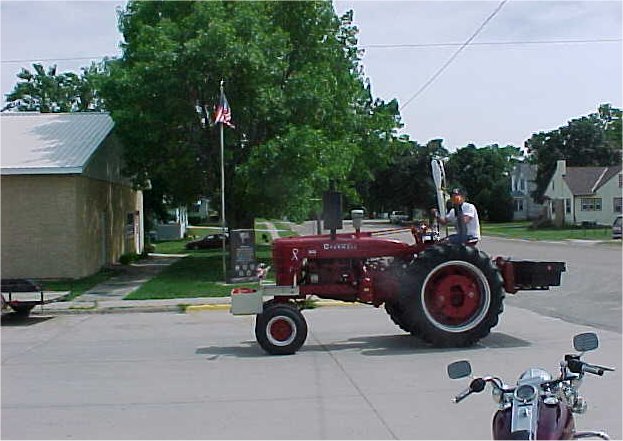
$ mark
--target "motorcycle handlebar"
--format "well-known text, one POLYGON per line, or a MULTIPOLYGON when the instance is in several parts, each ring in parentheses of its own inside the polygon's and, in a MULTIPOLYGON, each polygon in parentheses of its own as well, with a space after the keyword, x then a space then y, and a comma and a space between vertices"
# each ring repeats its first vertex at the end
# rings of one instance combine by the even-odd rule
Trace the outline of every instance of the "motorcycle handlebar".
POLYGON ((596 365, 592 365, 588 363, 582 361, 576 358, 567 358, 567 366, 571 372, 578 374, 590 373, 596 375, 601 376, 607 371, 611 371, 615 369, 596 365))
POLYGON ((483 391, 488 380, 483 378, 474 378, 471 383, 469 387, 454 398, 453 401, 454 403, 458 403, 474 392, 478 393, 483 391))
POLYGON ((458 395, 454 397, 452 401, 455 403, 458 403, 464 399, 472 393, 471 389, 469 388, 463 391, 458 395))
POLYGON ((596 366, 595 366, 585 363, 582 367, 582 371, 588 373, 595 374, 593 375, 603 376, 605 370, 600 367, 596 366))

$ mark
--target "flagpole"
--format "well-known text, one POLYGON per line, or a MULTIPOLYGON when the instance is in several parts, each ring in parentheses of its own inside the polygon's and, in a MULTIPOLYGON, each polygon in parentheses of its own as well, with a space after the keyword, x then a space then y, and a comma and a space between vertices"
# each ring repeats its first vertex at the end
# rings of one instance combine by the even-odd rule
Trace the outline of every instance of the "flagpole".
MULTIPOLYGON (((221 227, 223 235, 222 236, 222 260, 223 278, 225 283, 227 282, 226 265, 226 254, 225 231, 226 218, 225 215, 225 178, 224 155, 224 122, 221 120, 220 127, 220 144, 221 166, 221 227)), ((221 97, 224 92, 224 81, 221 79, 220 86, 221 97)))

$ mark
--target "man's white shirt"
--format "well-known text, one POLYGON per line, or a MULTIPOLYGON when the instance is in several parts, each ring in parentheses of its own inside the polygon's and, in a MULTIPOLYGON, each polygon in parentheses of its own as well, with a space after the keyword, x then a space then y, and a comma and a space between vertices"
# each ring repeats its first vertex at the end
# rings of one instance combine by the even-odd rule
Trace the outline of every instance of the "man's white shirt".
MULTIPOLYGON (((471 221, 466 223, 466 234, 480 239, 480 227, 478 215, 476 208, 473 204, 464 201, 461 207, 463 214, 472 218, 471 221)), ((446 216, 447 221, 451 222, 452 224, 456 225, 456 215, 453 207, 446 216)))

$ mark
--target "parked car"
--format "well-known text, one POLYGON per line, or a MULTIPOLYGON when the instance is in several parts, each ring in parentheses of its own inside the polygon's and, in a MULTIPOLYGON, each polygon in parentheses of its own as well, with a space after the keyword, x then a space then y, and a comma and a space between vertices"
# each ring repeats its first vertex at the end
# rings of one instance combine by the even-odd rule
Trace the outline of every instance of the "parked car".
POLYGON ((409 217, 404 211, 392 211, 389 216, 389 219, 390 223, 399 224, 402 222, 406 221, 410 218, 409 217))
POLYGON ((229 238, 227 233, 219 233, 215 234, 207 235, 201 238, 196 240, 190 241, 186 243, 185 248, 190 250, 207 249, 213 249, 222 247, 222 241, 224 235, 226 245, 230 244, 229 243, 229 238))
POLYGON ((618 215, 614 222, 613 221, 612 230, 612 239, 621 239, 622 237, 622 215, 618 215))

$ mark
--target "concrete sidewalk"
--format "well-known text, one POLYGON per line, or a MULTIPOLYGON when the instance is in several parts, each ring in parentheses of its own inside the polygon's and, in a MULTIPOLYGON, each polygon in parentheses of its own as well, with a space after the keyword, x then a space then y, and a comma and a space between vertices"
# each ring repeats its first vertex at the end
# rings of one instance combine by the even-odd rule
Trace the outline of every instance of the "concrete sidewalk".
POLYGON ((56 302, 35 307, 30 314, 66 314, 89 313, 146 312, 181 311, 188 305, 207 305, 206 310, 210 307, 222 309, 229 308, 229 297, 209 298, 182 298, 155 300, 122 300, 128 295, 172 264, 186 255, 149 254, 149 258, 121 267, 120 273, 104 282, 100 283, 73 300, 56 302))
MULTIPOLYGON (((70 301, 59 301, 36 307, 31 311, 31 315, 66 314, 120 313, 127 312, 176 312, 227 309, 230 309, 230 297, 204 297, 149 300, 122 300, 128 295, 165 269, 187 255, 159 254, 153 253, 146 259, 121 267, 119 274, 95 286, 78 297, 70 301)), ((349 303, 327 300, 318 300, 317 306, 326 306, 349 305, 349 303)))

